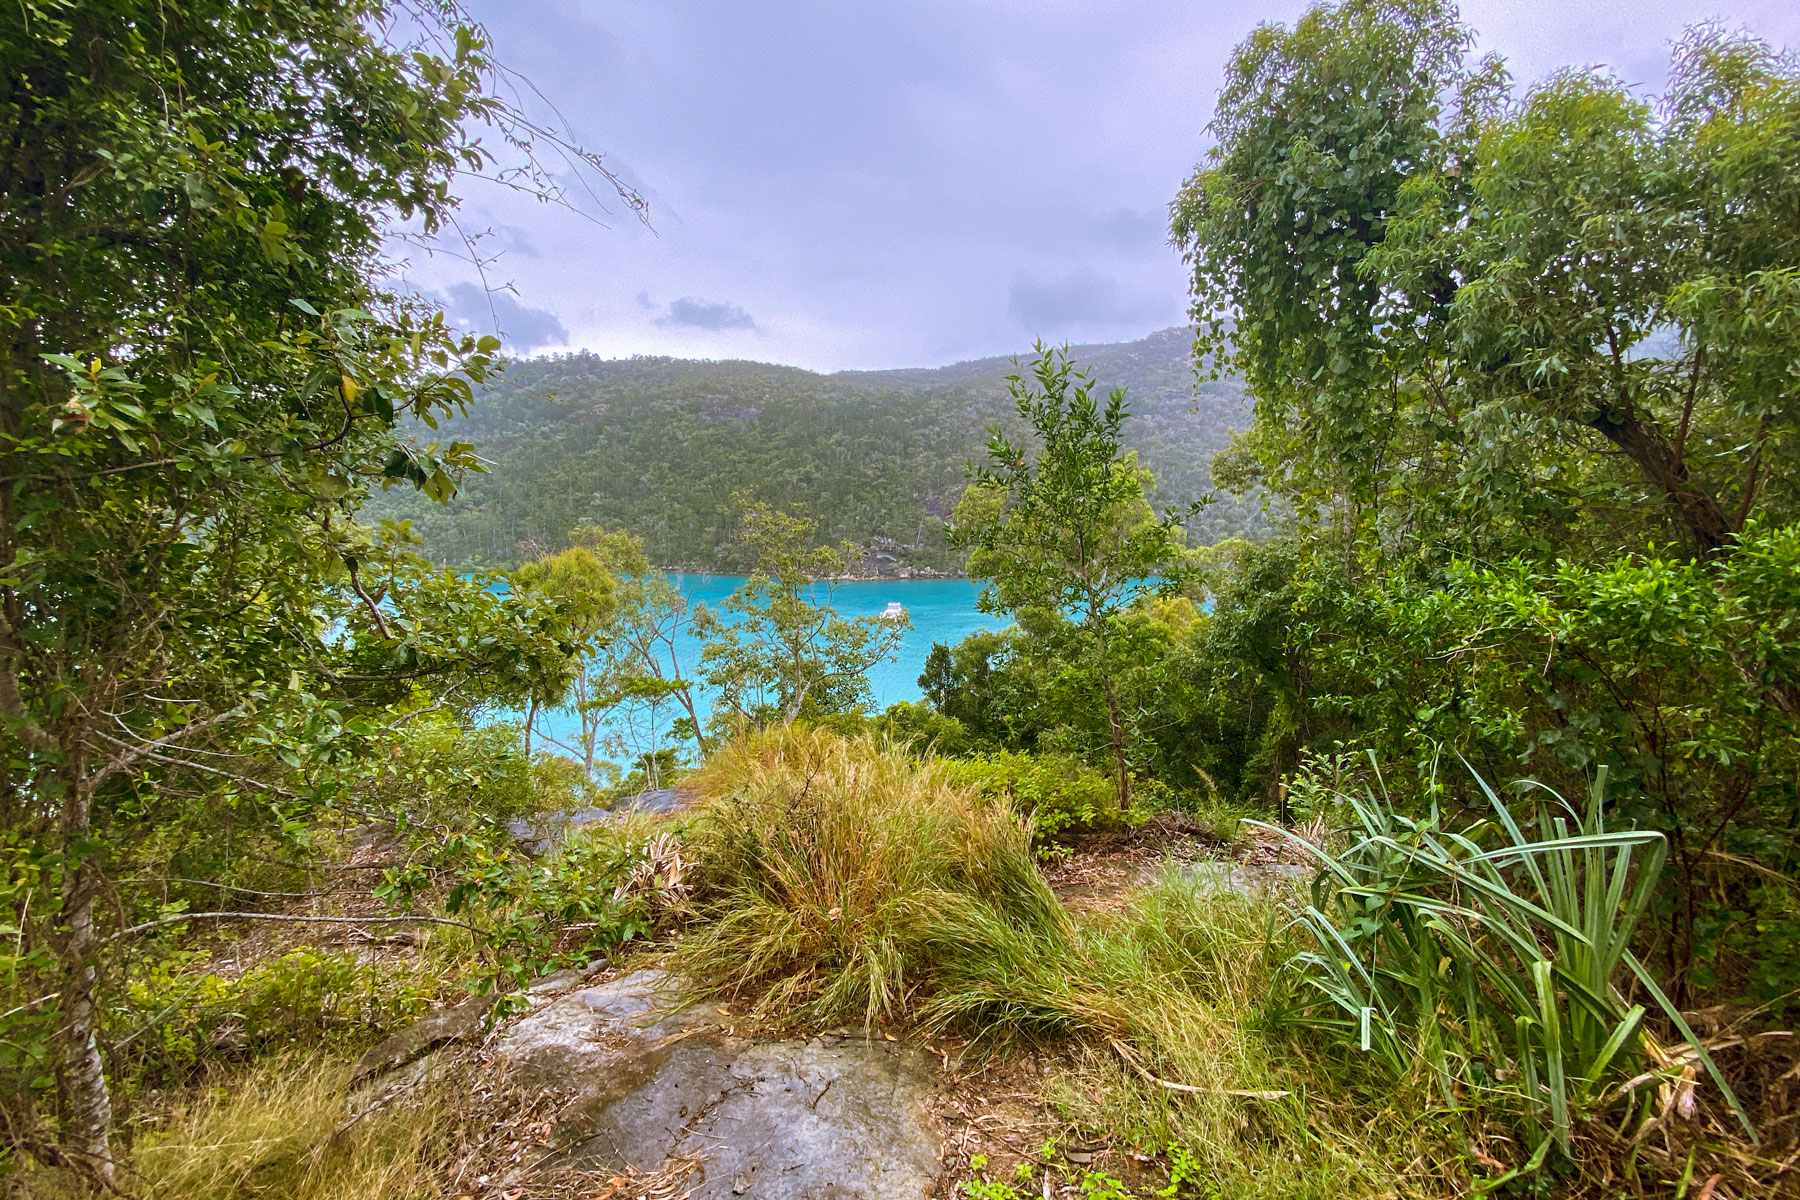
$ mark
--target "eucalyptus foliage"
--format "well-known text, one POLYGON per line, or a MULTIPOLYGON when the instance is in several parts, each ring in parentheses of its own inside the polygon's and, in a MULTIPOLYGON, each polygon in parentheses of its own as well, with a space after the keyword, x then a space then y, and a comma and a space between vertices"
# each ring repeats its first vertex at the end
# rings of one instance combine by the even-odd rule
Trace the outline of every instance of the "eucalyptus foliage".
POLYGON ((14 1081, 2 1106, 12 1145, 38 1145, 107 1177, 113 1169, 98 992, 122 946, 101 932, 116 920, 107 874, 149 852, 195 841, 222 850, 222 828, 304 845, 309 814, 341 800, 321 771, 356 758, 395 705, 514 703, 562 690, 578 635, 557 607, 431 568, 410 553, 408 529, 359 524, 356 512, 371 488, 413 487, 442 500, 475 460, 464 443, 413 444, 399 426, 414 419, 436 429, 498 365, 496 339, 467 337, 384 282, 388 230, 429 237, 453 228, 458 177, 496 172, 529 189, 532 138, 548 135, 494 96, 495 70, 480 30, 448 5, 413 6, 376 0, 207 0, 178 4, 115 0, 25 0, 0 13, 0 616, 0 809, 5 847, 31 884, 14 892, 7 975, 34 998, 0 1032, 14 1081), (55 1074, 60 1128, 40 1125, 34 1098, 55 1074), (519 160, 496 161, 479 139, 485 125, 519 160), (47 1030, 15 1026, 54 1010, 47 1030))
POLYGON ((1800 220, 1790 183, 1800 172, 1800 63, 1759 40, 1702 25, 1678 41, 1664 94, 1651 100, 1601 70, 1569 70, 1519 88, 1499 60, 1472 57, 1473 34, 1444 0, 1346 0, 1258 30, 1234 54, 1212 127, 1219 141, 1174 202, 1173 233, 1190 261, 1203 367, 1241 370, 1255 398, 1255 420, 1216 465, 1215 477, 1239 489, 1265 488, 1283 511, 1277 541, 1218 574, 1215 610, 1188 666, 1196 685, 1251 702, 1257 721, 1220 726, 1250 787, 1293 769, 1304 749, 1352 739, 1425 773, 1439 743, 1453 745, 1487 773, 1525 769, 1569 791, 1610 765, 1615 810, 1666 835, 1677 887, 1656 892, 1645 933, 1672 994, 1684 1004, 1711 990, 1781 1006, 1800 976, 1793 793, 1800 696, 1795 656, 1800 570, 1790 546, 1800 515, 1795 417, 1800 386, 1800 220))

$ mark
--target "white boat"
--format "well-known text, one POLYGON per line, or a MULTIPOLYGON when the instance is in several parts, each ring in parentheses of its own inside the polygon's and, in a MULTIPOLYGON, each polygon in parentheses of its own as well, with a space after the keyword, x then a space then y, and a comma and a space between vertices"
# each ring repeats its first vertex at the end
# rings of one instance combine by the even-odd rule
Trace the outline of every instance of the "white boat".
POLYGON ((902 620, 908 618, 907 610, 899 601, 890 601, 881 615, 881 619, 888 620, 902 620))

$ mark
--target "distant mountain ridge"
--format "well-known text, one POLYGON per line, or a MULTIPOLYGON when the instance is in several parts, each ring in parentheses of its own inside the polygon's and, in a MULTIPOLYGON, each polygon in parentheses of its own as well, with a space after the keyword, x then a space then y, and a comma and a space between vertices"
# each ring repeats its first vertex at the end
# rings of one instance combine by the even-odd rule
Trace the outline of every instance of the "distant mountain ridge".
MULTIPOLYGON (((1016 370, 1010 356, 978 359, 942 367, 832 373, 746 361, 703 361, 653 357, 608 360, 582 353, 516 362, 478 396, 468 418, 440 434, 474 442, 491 472, 471 477, 448 508, 394 492, 375 500, 378 515, 411 518, 439 561, 472 566, 501 565, 537 549, 557 549, 584 522, 628 529, 642 537, 653 560, 694 569, 740 570, 748 559, 735 537, 731 494, 742 490, 777 505, 804 504, 831 540, 847 539, 870 548, 873 568, 956 571, 961 557, 943 542, 942 523, 966 484, 966 463, 982 454, 988 426, 1016 429, 1004 378, 1016 370)), ((1236 380, 1195 385, 1190 363, 1192 331, 1178 326, 1133 342, 1070 347, 1077 362, 1103 389, 1126 388, 1130 409, 1126 440, 1159 480, 1154 500, 1160 507, 1183 506, 1210 490, 1210 460, 1249 419, 1247 402, 1236 380)), ((1257 511, 1225 501, 1205 509, 1194 533, 1201 543, 1257 526, 1257 511)))

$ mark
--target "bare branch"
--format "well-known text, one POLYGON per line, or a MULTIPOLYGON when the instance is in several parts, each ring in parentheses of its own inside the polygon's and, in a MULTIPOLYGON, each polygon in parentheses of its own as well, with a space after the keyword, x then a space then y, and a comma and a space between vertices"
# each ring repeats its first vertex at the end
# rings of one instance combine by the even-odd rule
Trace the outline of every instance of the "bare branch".
POLYGON ((92 776, 89 786, 96 786, 105 779, 127 768, 134 762, 191 735, 212 727, 243 713, 243 706, 239 705, 206 718, 190 722, 171 734, 133 747, 108 735, 100 735, 114 744, 128 747, 125 751, 110 761, 92 776))
POLYGON ((392 640, 392 636, 375 600, 371 598, 361 583, 357 565, 352 561, 348 562, 349 576, 353 589, 366 605, 377 627, 380 636, 385 640, 392 640))
POLYGON ((418 915, 407 915, 383 917, 335 917, 232 911, 216 911, 173 915, 125 928, 105 939, 108 943, 156 928, 199 920, 216 920, 235 919, 276 922, 353 925, 424 923, 452 926, 465 929, 485 936, 485 931, 471 924, 450 919, 418 915))
MULTIPOLYGON (((144 758, 170 766, 189 769, 226 778, 250 787, 265 790, 288 798, 303 799, 300 794, 274 783, 245 776, 200 763, 170 757, 156 751, 145 751, 137 757, 144 758)), ((96 736, 123 748, 134 749, 131 745, 107 734, 97 732, 96 736)))

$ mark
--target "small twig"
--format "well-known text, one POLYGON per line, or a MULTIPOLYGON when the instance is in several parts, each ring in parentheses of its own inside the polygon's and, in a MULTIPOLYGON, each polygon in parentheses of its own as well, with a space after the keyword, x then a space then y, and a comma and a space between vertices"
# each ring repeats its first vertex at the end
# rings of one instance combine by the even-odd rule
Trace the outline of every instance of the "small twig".
POLYGON ((0 1014, 0 1021, 40 1004, 53 1000, 60 996, 60 990, 38 997, 5 1012, 0 1014))
POLYGON ((1206 1088, 1174 1082, 1155 1075, 1140 1064, 1119 1041, 1112 1039, 1111 1044, 1124 1061, 1147 1080, 1169 1090, 1187 1094, 1232 1096, 1241 1098, 1265 1100, 1275 1100, 1289 1097, 1291 1092, 1283 1090, 1270 1090, 1266 1091, 1206 1088))

